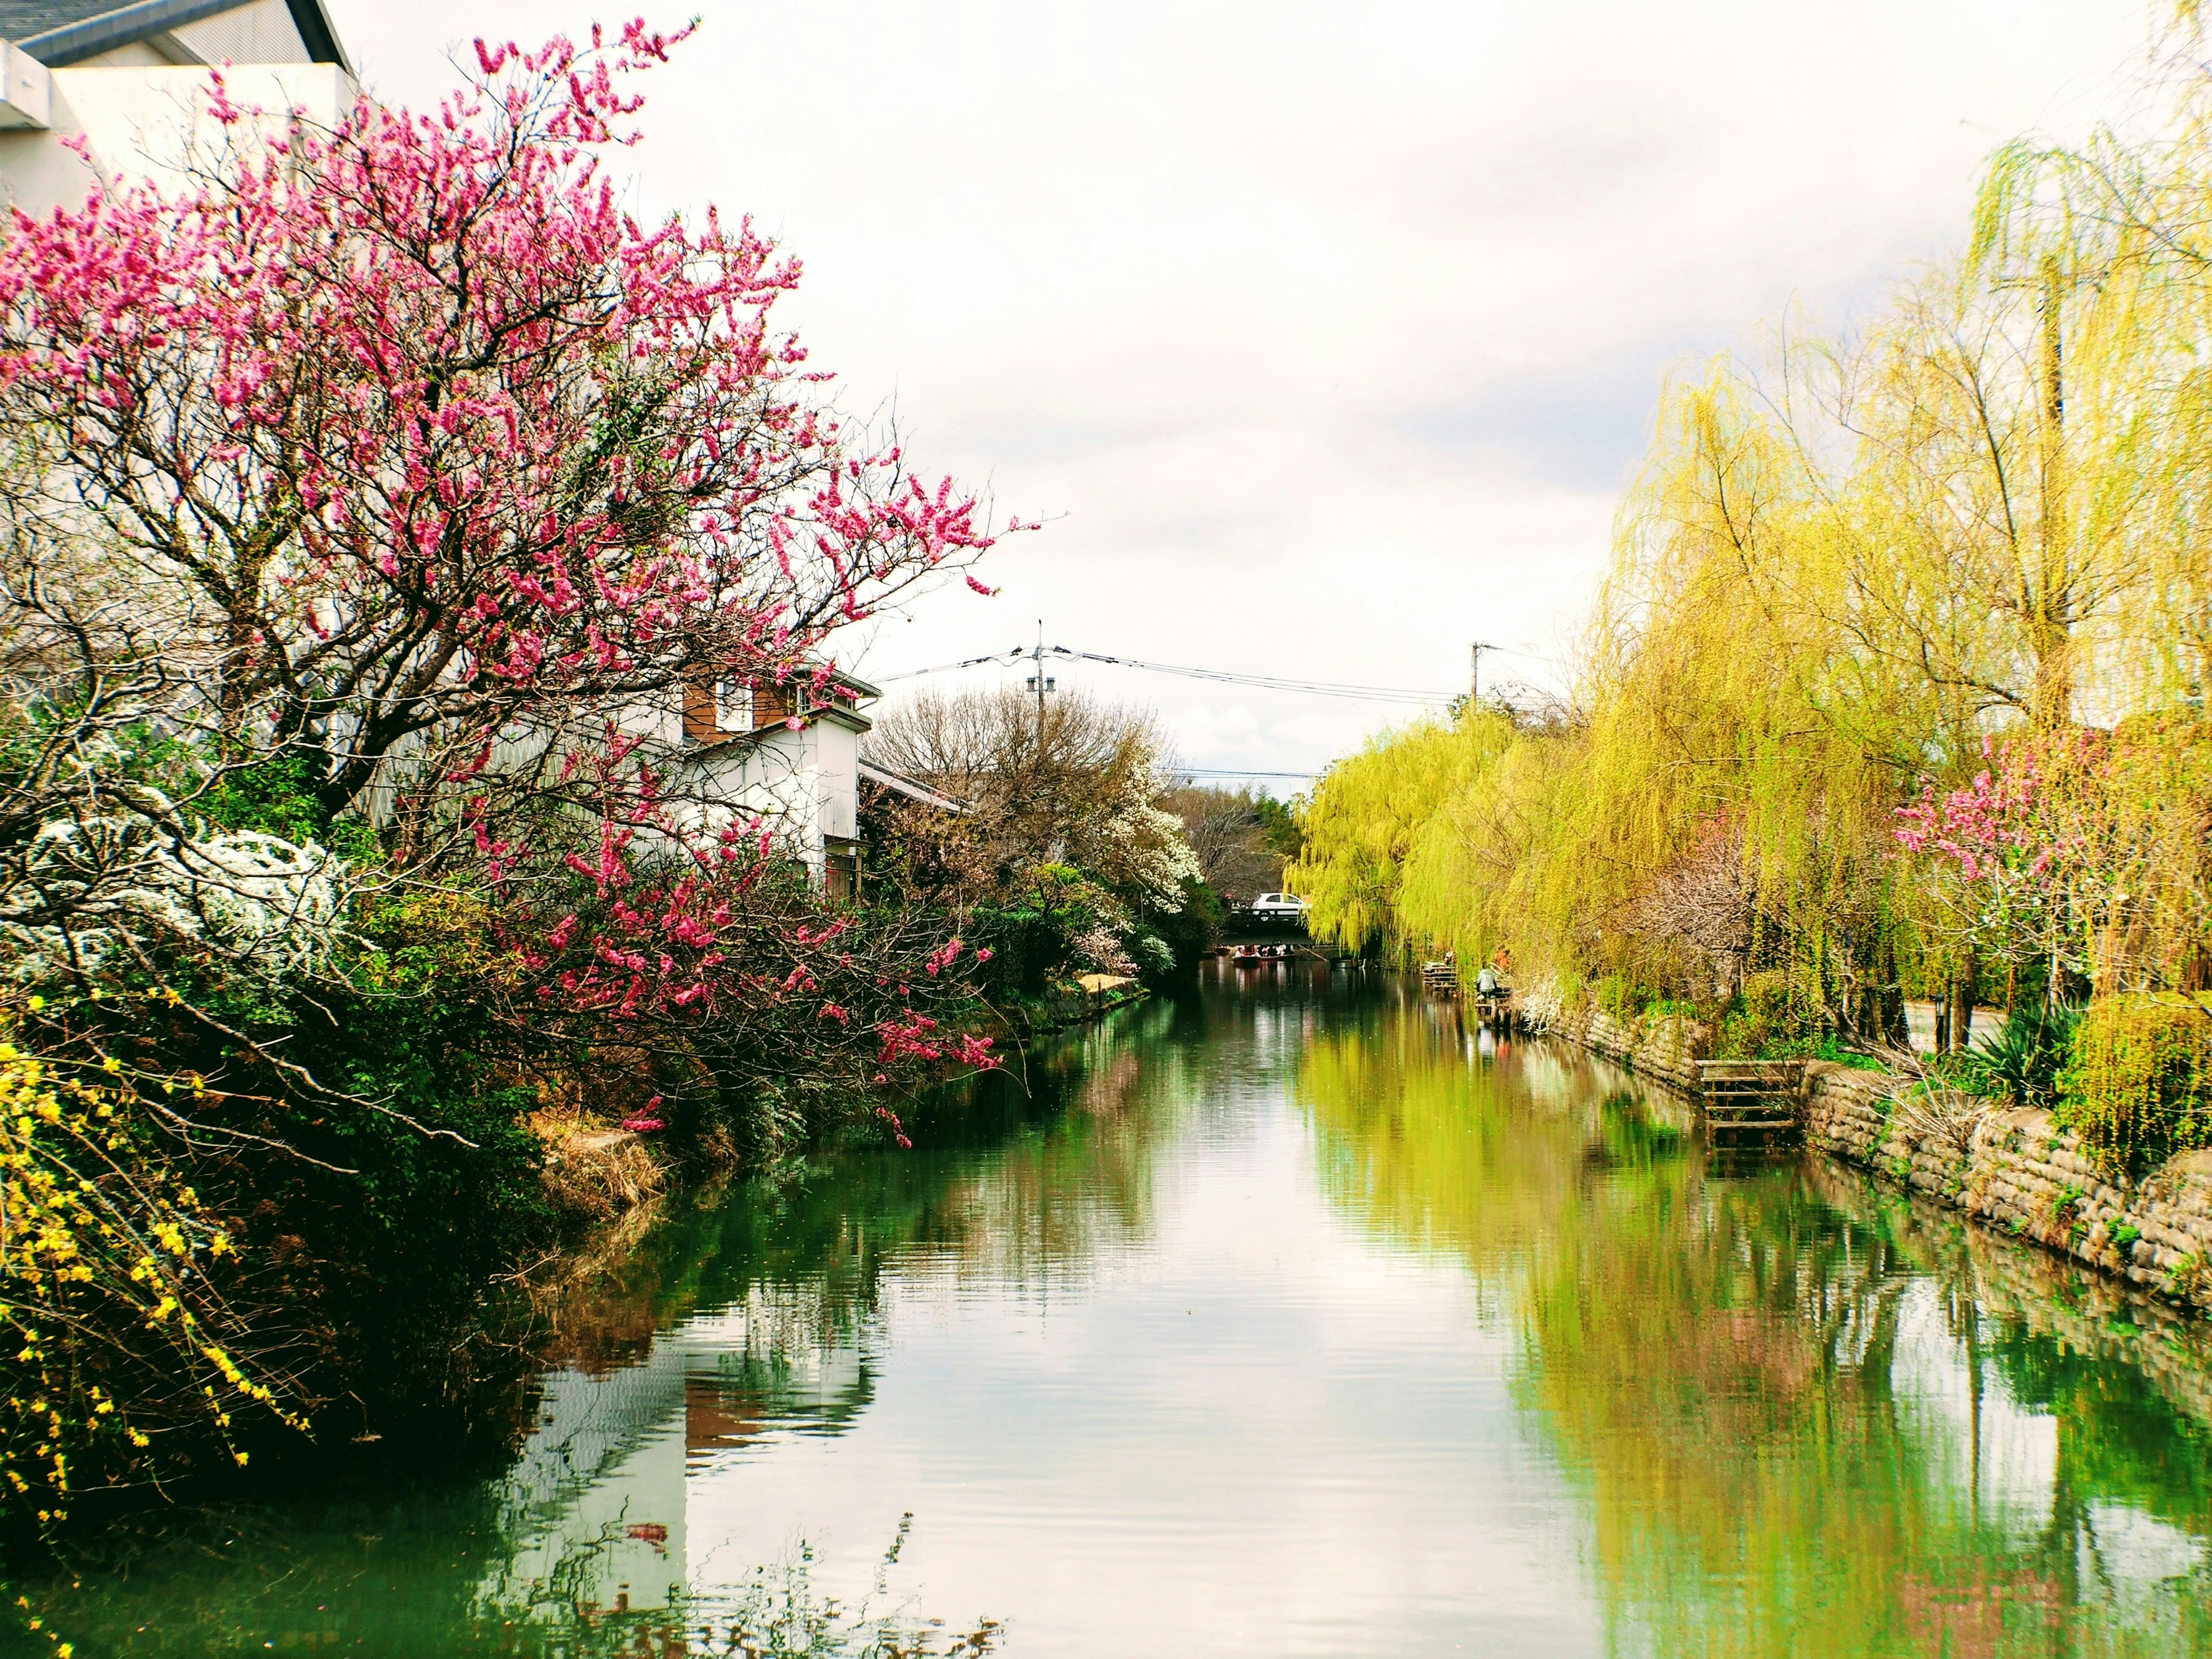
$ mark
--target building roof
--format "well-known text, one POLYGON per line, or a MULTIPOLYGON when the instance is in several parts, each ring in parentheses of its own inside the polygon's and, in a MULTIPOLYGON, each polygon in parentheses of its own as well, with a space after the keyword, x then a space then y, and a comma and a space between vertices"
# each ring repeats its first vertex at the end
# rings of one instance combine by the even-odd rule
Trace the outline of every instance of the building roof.
MULTIPOLYGON (((139 0, 118 5, 116 0, 0 0, 0 36, 50 68, 60 68, 246 7, 252 0, 139 0)), ((351 69, 322 0, 283 0, 311 61, 351 69)))
POLYGON ((965 804, 934 790, 918 781, 869 761, 864 757, 858 763, 859 776, 863 780, 938 810, 963 814, 969 810, 965 804))

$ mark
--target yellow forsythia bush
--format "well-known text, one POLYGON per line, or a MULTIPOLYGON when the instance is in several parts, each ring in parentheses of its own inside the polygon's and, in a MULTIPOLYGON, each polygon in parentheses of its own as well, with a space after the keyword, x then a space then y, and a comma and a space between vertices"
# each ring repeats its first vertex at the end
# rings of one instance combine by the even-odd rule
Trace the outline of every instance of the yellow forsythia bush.
POLYGON ((2095 999, 2076 1027, 2070 1060, 2060 1078, 2059 1121, 2081 1139, 2102 1166, 2116 1172, 2137 1172, 2179 1151, 2212 1144, 2212 1001, 2181 994, 2129 994, 2095 999))
POLYGON ((187 1443, 243 1463, 229 1438, 232 1409, 248 1403, 276 1410, 271 1391, 246 1374, 232 1354, 234 1325, 216 1285, 233 1242, 173 1169, 145 1123, 141 1089, 191 1091, 198 1080, 136 1078, 112 1056, 62 1062, 27 1049, 23 1017, 41 1012, 41 998, 0 999, 0 1499, 46 1523, 64 1518, 71 1492, 169 1473, 199 1458, 183 1455, 187 1443))

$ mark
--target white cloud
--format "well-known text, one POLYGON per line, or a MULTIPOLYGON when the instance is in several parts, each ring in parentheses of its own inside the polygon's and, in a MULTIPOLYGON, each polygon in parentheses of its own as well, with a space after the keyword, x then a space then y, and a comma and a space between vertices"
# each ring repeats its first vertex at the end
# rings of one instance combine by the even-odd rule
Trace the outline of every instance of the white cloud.
MULTIPOLYGON (((1035 628, 1076 648, 1340 680, 1456 690, 1474 637, 1557 655, 1601 566, 1615 492, 1633 466, 1665 368, 1745 341, 1795 296, 1828 318, 1862 312, 1905 267, 1958 242, 1980 156, 2019 130, 2081 131, 2145 43, 2139 0, 1882 0, 1854 7, 1581 5, 988 3, 781 7, 720 1, 651 91, 648 141, 633 153, 644 204, 752 212, 807 264, 790 312, 855 410, 895 405, 915 453, 994 489, 1000 509, 1054 521, 995 560, 996 602, 953 592, 878 629, 866 666, 881 673, 1012 645, 1035 628)), ((1157 700, 1195 765, 1304 768, 1346 746, 1392 711, 1063 668, 1060 678, 1157 700)), ((425 104, 445 82, 449 11, 413 0, 335 0, 341 30, 380 94, 425 104)), ((588 24, 586 8, 508 0, 470 7, 470 27, 526 40, 588 24)), ((1500 671, 1539 678, 1546 665, 1521 658, 1500 671)))

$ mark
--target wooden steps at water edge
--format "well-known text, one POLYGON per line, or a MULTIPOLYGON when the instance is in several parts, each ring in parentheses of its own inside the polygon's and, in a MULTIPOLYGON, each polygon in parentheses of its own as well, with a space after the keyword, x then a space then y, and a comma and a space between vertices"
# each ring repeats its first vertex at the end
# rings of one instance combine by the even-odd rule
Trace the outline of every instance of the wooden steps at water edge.
POLYGON ((1804 1081, 1804 1060, 1703 1060, 1698 1062, 1702 1105, 1709 1131, 1717 1135, 1779 1135, 1797 1128, 1804 1081))

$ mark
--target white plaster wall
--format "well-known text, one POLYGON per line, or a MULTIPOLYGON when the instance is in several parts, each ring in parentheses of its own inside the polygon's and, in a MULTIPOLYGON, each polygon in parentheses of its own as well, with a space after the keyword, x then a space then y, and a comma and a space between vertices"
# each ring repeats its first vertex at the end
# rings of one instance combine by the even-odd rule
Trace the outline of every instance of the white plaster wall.
MULTIPOLYGON (((210 71, 204 67, 155 64, 137 66, 65 68, 52 71, 52 106, 48 130, 13 129, 0 132, 0 186, 10 204, 34 215, 82 205, 96 174, 151 179, 172 189, 185 182, 185 163, 193 156, 209 157, 223 130, 207 115, 210 71), (64 140, 81 135, 88 141, 94 167, 64 147, 64 140)), ((233 102, 264 112, 257 129, 266 136, 283 133, 293 112, 319 125, 333 126, 361 95, 358 85, 337 65, 304 64, 242 64, 224 72, 233 102)))
POLYGON ((173 55, 163 52, 159 43, 161 36, 151 40, 135 41, 81 60, 73 68, 137 67, 165 67, 191 60, 181 54, 173 55))
POLYGON ((816 866, 821 860, 822 847, 813 726, 796 732, 781 728, 768 730, 754 744, 730 743, 697 752, 689 760, 680 793, 694 804, 688 814, 694 826, 716 831, 727 823, 758 817, 788 852, 816 866))
POLYGON ((817 719, 797 732, 771 727, 750 744, 732 744, 696 752, 680 792, 693 801, 691 822, 709 830, 757 815, 789 853, 802 859, 820 875, 826 837, 857 837, 859 735, 841 724, 817 719))
POLYGON ((820 833, 824 836, 850 839, 857 836, 859 735, 842 726, 823 720, 812 726, 816 746, 813 762, 817 779, 820 833))
POLYGON ((611 714, 614 723, 623 732, 673 748, 684 744, 682 689, 672 686, 649 697, 641 697, 616 708, 611 714))

